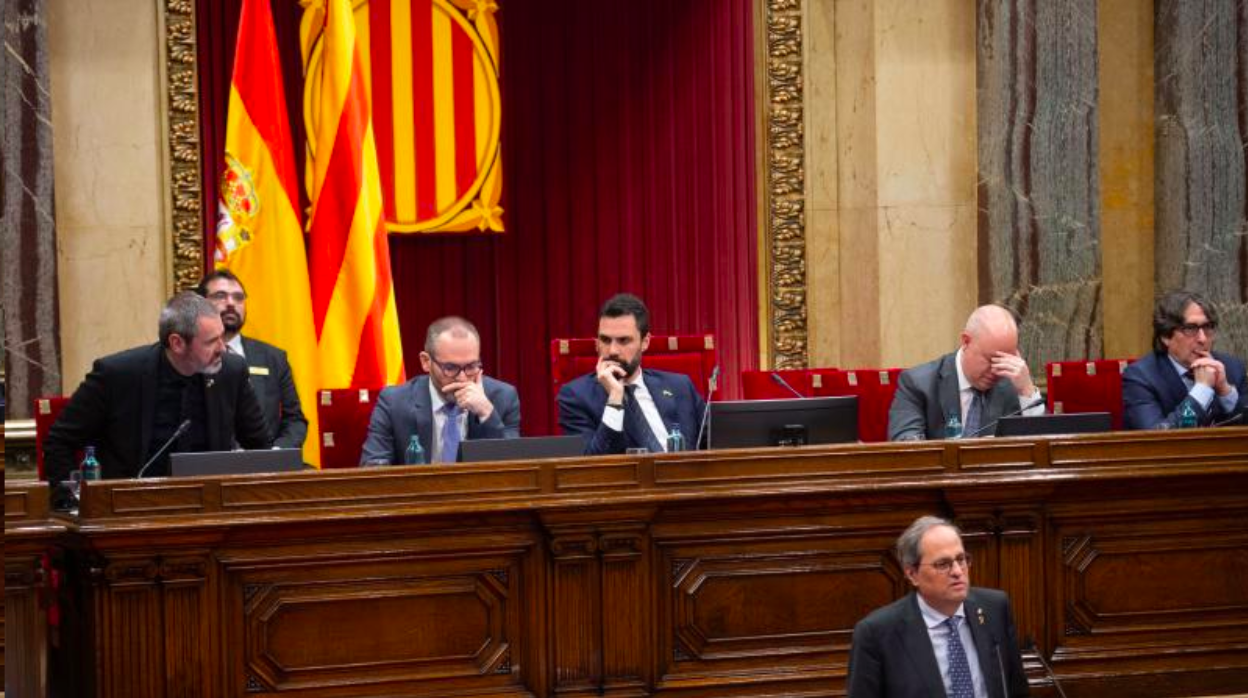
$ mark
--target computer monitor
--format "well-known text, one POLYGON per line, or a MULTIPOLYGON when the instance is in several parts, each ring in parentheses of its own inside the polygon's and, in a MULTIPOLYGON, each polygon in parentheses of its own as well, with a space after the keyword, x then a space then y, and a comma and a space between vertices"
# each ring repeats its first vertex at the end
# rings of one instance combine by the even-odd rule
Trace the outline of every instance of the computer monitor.
POLYGON ((562 436, 529 437, 509 439, 477 439, 460 442, 459 459, 462 462, 500 461, 583 456, 586 441, 579 435, 562 436))
POLYGON ((831 396, 811 398, 714 402, 710 404, 709 448, 718 449, 856 442, 858 438, 858 400, 856 396, 831 396))
POLYGON ((1112 420, 1109 412, 1091 412, 1089 413, 1075 413, 1004 417, 997 421, 995 436, 1027 436, 1108 432, 1112 430, 1112 420))
POLYGON ((173 477, 192 476, 250 474, 299 471, 304 468, 301 449, 295 448, 245 450, 185 453, 170 453, 170 470, 173 477))

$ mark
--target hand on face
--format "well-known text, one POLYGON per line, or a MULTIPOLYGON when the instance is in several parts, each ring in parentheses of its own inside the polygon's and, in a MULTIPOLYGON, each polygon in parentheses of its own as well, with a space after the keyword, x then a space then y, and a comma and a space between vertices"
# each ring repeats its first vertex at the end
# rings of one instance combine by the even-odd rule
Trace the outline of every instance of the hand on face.
POLYGON ((455 381, 444 386, 442 390, 444 397, 448 400, 454 400, 459 407, 472 413, 481 421, 487 420, 493 412, 493 406, 486 395, 483 386, 484 372, 480 371, 471 379, 462 376, 455 381))
POLYGON ((1213 388, 1218 395, 1224 395, 1229 392, 1231 386, 1228 381, 1224 364, 1205 352, 1192 362, 1190 367, 1193 373, 1193 378, 1196 382, 1213 388))
POLYGON ((623 401, 624 387, 623 381, 627 375, 626 370, 617 360, 605 357, 600 357, 596 367, 596 373, 598 382, 608 394, 608 403, 619 404, 623 401))
POLYGON ((1028 366, 1023 358, 1015 353, 998 351, 991 356, 991 369, 994 376, 998 378, 1007 378, 1013 385, 1017 394, 1021 396, 1034 394, 1035 386, 1031 378, 1028 366))

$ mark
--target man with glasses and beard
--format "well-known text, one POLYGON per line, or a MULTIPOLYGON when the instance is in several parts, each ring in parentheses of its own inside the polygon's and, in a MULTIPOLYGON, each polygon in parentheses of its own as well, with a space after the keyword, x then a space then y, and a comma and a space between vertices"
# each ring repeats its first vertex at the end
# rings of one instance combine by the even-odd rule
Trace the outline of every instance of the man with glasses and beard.
POLYGON ((520 402, 516 389, 507 383, 485 376, 480 356, 480 339, 476 328, 462 317, 444 317, 429 325, 420 361, 426 375, 419 376, 401 385, 385 388, 379 396, 371 416, 367 437, 361 453, 361 464, 402 464, 411 436, 416 435, 432 463, 449 463, 457 461, 460 442, 467 439, 516 438, 520 435, 520 402))
POLYGON ((94 445, 104 479, 133 477, 187 422, 187 428, 145 474, 156 476, 168 475, 168 452, 232 451, 236 443, 247 449, 268 448, 271 444, 258 403, 248 381, 245 361, 225 353, 222 320, 213 304, 191 291, 179 293, 167 302, 159 318, 159 343, 142 346, 98 359, 55 422, 44 441, 45 462, 49 483, 62 482, 75 467, 74 452, 94 445))
POLYGON ((252 387, 261 406, 269 436, 277 448, 303 448, 308 426, 301 405, 286 352, 276 346, 240 334, 247 317, 246 292, 240 280, 230 270, 220 269, 210 273, 203 278, 196 290, 216 307, 220 313, 224 329, 223 338, 228 352, 238 355, 246 361, 252 387))
POLYGON ((1210 426, 1218 424, 1242 424, 1248 400, 1244 361, 1212 350, 1218 324, 1218 312, 1210 302, 1197 293, 1179 290, 1168 293, 1158 300, 1154 313, 1154 352, 1129 365, 1123 374, 1124 425, 1127 429, 1175 428, 1182 425, 1183 412, 1194 413, 1196 426, 1210 426))
POLYGON ((689 377, 682 374, 641 368, 642 358, 650 342, 648 310, 640 298, 630 294, 618 294, 607 301, 600 311, 597 340, 598 362, 594 373, 582 376, 564 385, 558 395, 559 421, 564 433, 585 436, 587 455, 624 453, 629 449, 643 448, 650 452, 665 452, 668 434, 673 427, 679 428, 690 448, 694 447, 705 404, 689 377))

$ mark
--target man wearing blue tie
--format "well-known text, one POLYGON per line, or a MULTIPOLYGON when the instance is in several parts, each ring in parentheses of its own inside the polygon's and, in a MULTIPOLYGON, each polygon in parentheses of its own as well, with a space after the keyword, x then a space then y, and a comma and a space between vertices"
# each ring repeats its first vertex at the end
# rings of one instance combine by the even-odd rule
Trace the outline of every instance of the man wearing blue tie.
POLYGON ((383 389, 372 412, 366 440, 361 453, 361 464, 402 464, 411 436, 416 435, 432 463, 452 463, 457 461, 460 442, 466 439, 517 438, 520 434, 520 402, 516 389, 507 383, 485 376, 480 356, 480 339, 476 328, 465 319, 451 316, 437 320, 428 327, 424 351, 420 354, 421 366, 427 373, 400 385, 383 389))
POLYGON ((964 550, 959 530, 948 520, 928 515, 915 520, 898 539, 895 552, 906 577, 916 591, 873 612, 854 627, 847 688, 849 698, 915 698, 937 696, 952 698, 1016 698, 1029 695, 1008 597, 999 590, 970 587, 971 555, 964 550))

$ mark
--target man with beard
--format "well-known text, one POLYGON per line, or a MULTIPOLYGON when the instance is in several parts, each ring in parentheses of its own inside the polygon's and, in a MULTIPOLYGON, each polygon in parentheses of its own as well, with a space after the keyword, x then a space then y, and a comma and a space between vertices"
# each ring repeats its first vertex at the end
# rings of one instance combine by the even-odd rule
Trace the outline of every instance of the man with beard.
POLYGON ((43 444, 48 481, 55 484, 66 479, 75 467, 74 454, 85 447, 94 445, 104 479, 134 477, 154 455, 187 424, 172 446, 146 472, 155 476, 168 474, 168 451, 187 452, 232 450, 236 443, 248 449, 268 448, 271 444, 256 397, 248 382, 246 363, 239 357, 226 354, 223 339, 224 330, 219 312, 209 301, 190 291, 179 293, 166 303, 159 318, 159 343, 134 348, 98 359, 50 430, 43 444))
POLYGON ((678 427, 690 447, 694 445, 705 404, 689 377, 682 374, 641 368, 642 359, 650 341, 648 309, 640 298, 630 294, 618 294, 607 301, 600 311, 597 340, 598 362, 594 373, 582 376, 564 385, 558 395, 559 421, 564 433, 582 435, 586 440, 585 454, 590 455, 623 453, 632 448, 644 448, 651 452, 664 452, 671 428, 678 427))
POLYGON ((219 310, 224 329, 224 340, 228 352, 239 355, 247 362, 251 385, 264 415, 267 432, 277 448, 302 448, 307 432, 307 422, 303 413, 290 366, 285 351, 271 344, 242 335, 241 330, 247 320, 246 292, 240 280, 229 270, 218 269, 205 276, 197 288, 197 292, 209 300, 219 310))

